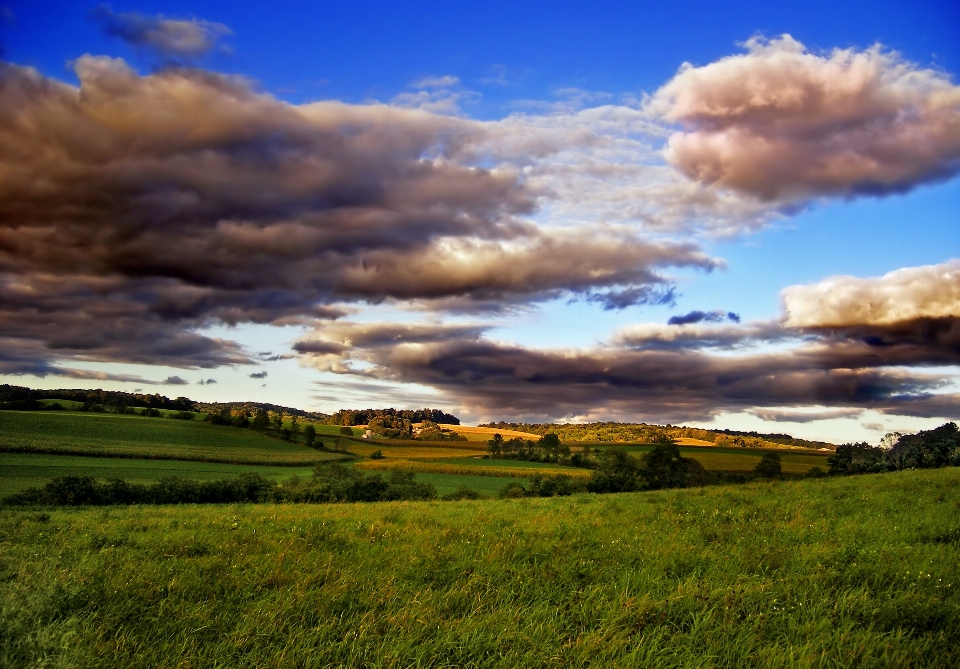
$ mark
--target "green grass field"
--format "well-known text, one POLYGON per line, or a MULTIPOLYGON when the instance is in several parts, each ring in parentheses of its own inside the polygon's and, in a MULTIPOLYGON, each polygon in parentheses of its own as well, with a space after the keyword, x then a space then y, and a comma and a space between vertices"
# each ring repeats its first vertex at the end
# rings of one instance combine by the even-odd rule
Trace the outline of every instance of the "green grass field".
POLYGON ((0 667, 24 667, 554 667, 957 667, 960 657, 960 468, 603 496, 581 495, 569 498, 315 506, 271 505, 84 508, 0 510, 0 667))
POLYGON ((117 457, 176 459, 240 464, 303 465, 340 457, 278 440, 250 430, 217 426, 202 422, 99 413, 0 411, 0 452, 53 452, 61 454, 103 455, 117 457))
POLYGON ((151 483, 170 476, 199 480, 209 480, 235 477, 245 473, 258 473, 268 478, 279 481, 297 475, 307 479, 311 476, 313 467, 273 467, 258 465, 239 465, 189 461, 104 458, 76 456, 21 454, 17 453, 0 453, 0 498, 19 492, 30 487, 40 487, 52 478, 63 476, 92 476, 98 479, 120 478, 132 483, 151 483))

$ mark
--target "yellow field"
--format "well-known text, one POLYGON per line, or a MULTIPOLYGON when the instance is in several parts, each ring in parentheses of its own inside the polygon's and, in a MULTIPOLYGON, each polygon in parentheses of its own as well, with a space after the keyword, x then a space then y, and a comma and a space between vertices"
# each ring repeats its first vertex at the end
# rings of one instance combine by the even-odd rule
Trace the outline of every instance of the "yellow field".
POLYGON ((469 440, 474 441, 487 441, 495 434, 499 433, 504 439, 508 439, 516 437, 524 439, 530 439, 535 441, 540 439, 540 435, 517 431, 494 428, 469 426, 448 424, 440 424, 441 428, 453 431, 464 436, 469 440))
POLYGON ((684 437, 675 439, 676 444, 679 446, 708 446, 712 447, 716 445, 712 442, 704 440, 692 438, 688 438, 684 437))
POLYGON ((560 470, 548 468, 524 467, 473 466, 468 465, 406 460, 377 460, 375 461, 366 461, 356 464, 355 468, 374 471, 406 471, 420 473, 458 474, 463 475, 526 478, 536 474, 552 477, 561 474, 578 479, 590 479, 592 475, 592 470, 560 470))
POLYGON ((446 458, 459 458, 485 454, 486 450, 484 446, 471 445, 467 442, 401 442, 373 441, 366 443, 353 441, 348 444, 348 451, 367 458, 375 451, 380 451, 385 457, 406 460, 412 460, 446 458))

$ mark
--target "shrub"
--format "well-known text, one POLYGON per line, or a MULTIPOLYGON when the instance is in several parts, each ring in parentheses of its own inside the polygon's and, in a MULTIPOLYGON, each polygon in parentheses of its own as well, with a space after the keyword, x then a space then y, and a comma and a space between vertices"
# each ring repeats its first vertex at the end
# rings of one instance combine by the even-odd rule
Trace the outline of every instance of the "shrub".
POLYGON ((339 430, 340 435, 347 436, 352 436, 354 435, 353 430, 351 427, 341 427, 339 430))
POLYGON ((462 486, 454 491, 445 495, 442 499, 447 501, 468 500, 475 500, 480 499, 483 497, 478 491, 462 486))
POLYGON ((765 453, 753 471, 759 476, 766 478, 776 478, 780 476, 782 472, 781 456, 777 453, 765 453))
POLYGON ((370 459, 375 460, 381 460, 385 459, 385 456, 383 455, 381 450, 377 450, 370 454, 370 459))

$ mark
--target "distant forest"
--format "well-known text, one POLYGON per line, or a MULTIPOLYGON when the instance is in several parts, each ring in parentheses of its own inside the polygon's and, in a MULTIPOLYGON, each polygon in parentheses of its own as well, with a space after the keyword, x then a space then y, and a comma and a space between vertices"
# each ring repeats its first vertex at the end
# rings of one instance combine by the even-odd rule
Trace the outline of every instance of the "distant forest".
POLYGON ((392 408, 384 409, 341 410, 335 413, 326 420, 327 424, 345 426, 364 425, 369 424, 373 419, 378 418, 390 417, 408 421, 412 423, 420 423, 424 421, 428 421, 439 424, 448 424, 459 425, 460 421, 458 417, 440 410, 427 408, 412 410, 400 410, 392 408))
POLYGON ((791 447, 800 448, 836 448, 835 444, 796 438, 788 434, 774 433, 769 434, 728 430, 711 430, 669 425, 663 426, 638 423, 601 422, 577 424, 544 424, 510 423, 501 421, 482 424, 479 426, 507 430, 512 430, 542 435, 549 433, 557 434, 562 440, 593 442, 633 442, 652 443, 662 436, 677 438, 693 438, 711 442, 721 446, 729 446, 763 448, 791 447))

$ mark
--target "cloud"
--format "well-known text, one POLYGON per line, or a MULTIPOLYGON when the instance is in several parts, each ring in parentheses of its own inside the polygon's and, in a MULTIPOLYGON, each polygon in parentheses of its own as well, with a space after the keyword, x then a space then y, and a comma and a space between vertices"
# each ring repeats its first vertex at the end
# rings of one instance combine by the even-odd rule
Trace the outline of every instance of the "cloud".
POLYGON ((960 260, 954 259, 942 264, 900 269, 880 277, 863 279, 850 276, 831 277, 815 284, 788 287, 782 291, 787 327, 818 328, 861 326, 888 326, 920 319, 941 319, 960 318, 960 260))
POLYGON ((198 385, 206 385, 217 384, 217 380, 211 378, 204 380, 202 379, 196 383, 198 383, 198 385))
POLYGON ((712 323, 721 322, 725 319, 739 324, 741 318, 736 314, 732 312, 725 312, 718 310, 707 312, 694 310, 686 314, 673 316, 668 321, 668 325, 684 325, 705 322, 710 322, 712 323))
POLYGON ((188 385, 188 381, 178 376, 170 376, 162 382, 165 385, 188 385))
POLYGON ((766 421, 781 422, 806 423, 824 420, 851 418, 857 418, 863 413, 864 409, 846 408, 812 412, 803 412, 786 410, 766 409, 748 409, 747 413, 766 421))
POLYGON ((411 84, 412 88, 420 89, 437 88, 449 88, 459 86, 461 82, 459 77, 451 75, 445 75, 433 77, 425 77, 416 81, 411 84))
POLYGON ((748 53, 727 57, 699 68, 686 63, 675 77, 658 91, 649 105, 649 110, 684 128, 670 136, 665 152, 668 161, 692 179, 771 201, 801 200, 812 197, 894 193, 951 176, 960 169, 960 90, 944 73, 920 68, 878 45, 864 51, 837 49, 825 55, 815 55, 787 34, 773 40, 754 38, 744 43, 748 53))
POLYGON ((497 342, 465 331, 460 337, 438 325, 430 337, 420 336, 420 341, 390 340, 382 326, 375 344, 343 352, 340 365, 325 359, 319 368, 378 380, 422 384, 450 396, 473 413, 488 416, 538 416, 546 420, 568 415, 623 416, 661 422, 708 420, 721 412, 765 407, 808 406, 873 409, 901 413, 930 412, 932 403, 947 416, 957 415, 960 403, 952 406, 934 392, 946 388, 952 375, 888 370, 864 347, 835 349, 827 345, 814 344, 783 352, 719 356, 693 350, 598 348, 570 350, 544 350, 497 342), (364 363, 360 368, 350 364, 348 358, 364 363))
POLYGON ((261 372, 252 373, 248 376, 253 379, 262 379, 266 378, 268 374, 265 370, 261 372))
POLYGON ((211 51, 221 37, 232 34, 231 30, 223 24, 197 19, 171 19, 160 15, 150 16, 135 12, 127 13, 116 13, 105 3, 90 11, 87 16, 100 26, 107 35, 118 38, 135 47, 149 49, 162 56, 187 58, 197 58, 211 51))

